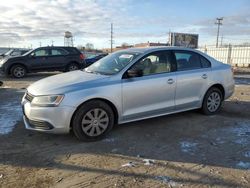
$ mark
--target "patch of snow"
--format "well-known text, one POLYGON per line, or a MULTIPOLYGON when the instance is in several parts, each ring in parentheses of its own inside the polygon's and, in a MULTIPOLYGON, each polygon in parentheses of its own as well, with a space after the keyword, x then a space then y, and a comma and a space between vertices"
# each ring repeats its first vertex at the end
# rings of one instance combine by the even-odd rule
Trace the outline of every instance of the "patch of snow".
POLYGON ((237 127, 232 128, 231 131, 236 134, 238 135, 236 136, 249 136, 250 134, 250 124, 249 122, 241 121, 243 122, 238 122, 237 125, 237 127))
POLYGON ((197 148, 195 147, 199 144, 198 143, 187 141, 184 141, 180 142, 181 151, 185 153, 188 153, 193 154, 193 153, 197 148))
POLYGON ((107 143, 115 142, 115 138, 106 138, 101 141, 105 142, 109 142, 107 143))
POLYGON ((156 177, 155 178, 155 179, 162 182, 163 183, 168 184, 169 187, 182 187, 183 185, 176 182, 172 180, 172 178, 168 176, 158 176, 156 177))
POLYGON ((241 161, 237 163, 236 166, 243 169, 250 169, 250 162, 245 162, 241 161))
POLYGON ((122 167, 135 167, 136 165, 136 163, 130 161, 130 162, 127 163, 122 165, 122 167))
POLYGON ((244 157, 250 158, 250 151, 246 151, 244 154, 244 157))
POLYGON ((7 134, 11 132, 19 120, 21 120, 22 116, 22 110, 21 106, 20 101, 14 101, 12 102, 3 102, 0 107, 0 135, 3 134, 7 134))
POLYGON ((146 166, 153 165, 155 161, 156 160, 148 159, 143 159, 144 165, 148 165, 146 166))
POLYGON ((238 85, 250 85, 250 81, 249 83, 248 79, 241 78, 237 78, 236 80, 235 78, 235 84, 238 85))
POLYGON ((217 138, 216 139, 216 143, 219 144, 224 144, 226 142, 219 137, 217 138))
POLYGON ((249 142, 250 141, 246 138, 240 138, 233 140, 234 143, 242 145, 247 145, 249 142))

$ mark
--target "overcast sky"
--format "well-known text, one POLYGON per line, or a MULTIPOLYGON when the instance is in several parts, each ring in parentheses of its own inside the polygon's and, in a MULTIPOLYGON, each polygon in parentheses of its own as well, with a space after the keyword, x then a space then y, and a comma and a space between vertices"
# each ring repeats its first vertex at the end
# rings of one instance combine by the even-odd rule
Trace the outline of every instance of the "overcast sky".
POLYGON ((178 0, 95 0, 1 0, 0 7, 0 46, 4 47, 25 47, 29 46, 38 47, 40 41, 43 46, 50 45, 53 39, 55 45, 64 45, 63 39, 64 33, 66 30, 73 32, 75 45, 84 45, 89 42, 94 44, 95 48, 104 48, 110 46, 110 23, 114 23, 114 34, 115 46, 120 45, 124 42, 131 44, 142 42, 166 42, 168 39, 168 31, 174 32, 195 33, 199 34, 199 45, 215 44, 216 38, 216 25, 214 24, 216 17, 224 17, 223 24, 221 28, 221 34, 223 34, 223 42, 228 43, 235 43, 250 42, 250 0, 178 0))

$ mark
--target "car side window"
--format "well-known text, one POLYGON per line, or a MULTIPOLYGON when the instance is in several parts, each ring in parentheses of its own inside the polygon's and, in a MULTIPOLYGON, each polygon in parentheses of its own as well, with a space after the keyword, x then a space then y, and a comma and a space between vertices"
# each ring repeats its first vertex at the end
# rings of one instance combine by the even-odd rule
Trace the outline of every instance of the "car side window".
POLYGON ((48 56, 49 55, 48 50, 44 49, 39 49, 41 50, 38 50, 34 52, 34 56, 38 57, 41 56, 48 56))
POLYGON ((67 53, 63 50, 59 49, 53 49, 52 48, 51 53, 52 56, 64 55, 67 53))
POLYGON ((203 68, 207 68, 211 67, 211 63, 205 58, 206 57, 200 56, 200 60, 203 68))
POLYGON ((164 51, 160 52, 158 52, 152 53, 146 56, 133 65, 131 69, 137 69, 142 70, 143 74, 143 76, 151 75, 160 73, 164 73, 171 72, 172 68, 171 65, 171 61, 169 55, 170 51, 169 53, 164 51))
POLYGON ((175 51, 174 53, 176 60, 177 65, 177 69, 178 71, 189 70, 197 69, 202 68, 199 55, 195 53, 187 51, 175 51))

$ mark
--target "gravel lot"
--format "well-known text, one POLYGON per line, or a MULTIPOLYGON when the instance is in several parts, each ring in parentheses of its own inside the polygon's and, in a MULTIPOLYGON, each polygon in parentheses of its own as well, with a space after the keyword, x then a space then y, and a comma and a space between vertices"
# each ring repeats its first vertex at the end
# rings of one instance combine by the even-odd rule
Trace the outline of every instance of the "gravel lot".
POLYGON ((87 143, 80 142, 72 135, 57 135, 43 134, 26 130, 21 119, 22 115, 20 101, 26 87, 33 82, 42 78, 57 73, 38 73, 19 80, 8 78, 0 77, 4 84, 0 89, 0 187, 104 187, 250 187, 250 74, 235 76, 236 83, 235 94, 223 104, 223 108, 218 115, 210 116, 204 116, 198 111, 192 111, 116 126, 106 139, 97 142, 87 143))

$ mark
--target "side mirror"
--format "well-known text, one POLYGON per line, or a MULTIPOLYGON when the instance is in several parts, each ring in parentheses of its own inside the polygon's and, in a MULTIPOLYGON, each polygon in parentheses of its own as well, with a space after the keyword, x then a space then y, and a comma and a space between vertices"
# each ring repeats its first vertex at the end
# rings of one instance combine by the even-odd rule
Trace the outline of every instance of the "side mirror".
POLYGON ((140 69, 131 69, 127 71, 127 74, 128 78, 139 77, 143 76, 143 71, 140 69))
POLYGON ((36 54, 32 53, 31 52, 30 57, 34 58, 36 56, 34 55, 36 54))

